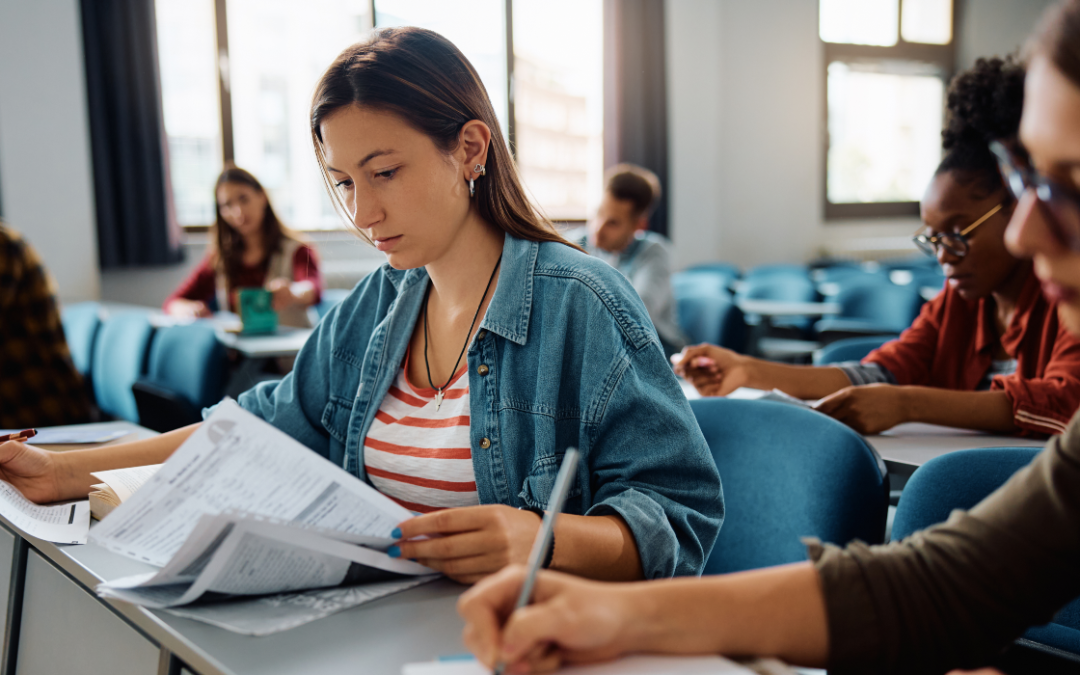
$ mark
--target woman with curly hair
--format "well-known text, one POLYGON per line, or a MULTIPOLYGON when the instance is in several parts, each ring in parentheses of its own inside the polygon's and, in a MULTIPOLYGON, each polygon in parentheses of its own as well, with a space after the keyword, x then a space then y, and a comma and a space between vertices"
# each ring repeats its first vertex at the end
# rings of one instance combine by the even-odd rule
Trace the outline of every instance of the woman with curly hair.
POLYGON ((1005 248, 1004 231, 1017 203, 1002 181, 989 141, 1011 141, 1018 132, 1023 102, 1024 70, 1015 60, 979 59, 973 68, 955 77, 948 90, 948 117, 943 136, 944 156, 921 203, 922 229, 915 238, 916 245, 939 262, 948 281, 942 292, 924 307, 912 327, 859 362, 820 367, 783 365, 746 357, 709 344, 686 348, 676 368, 704 395, 724 395, 741 386, 780 390, 803 399, 825 398, 817 408, 866 434, 878 433, 903 422, 917 421, 1007 434, 1044 435, 1061 433, 1080 404, 1080 341, 1069 335, 1057 317, 1058 298, 1041 293, 1030 262, 1016 258, 1005 248))

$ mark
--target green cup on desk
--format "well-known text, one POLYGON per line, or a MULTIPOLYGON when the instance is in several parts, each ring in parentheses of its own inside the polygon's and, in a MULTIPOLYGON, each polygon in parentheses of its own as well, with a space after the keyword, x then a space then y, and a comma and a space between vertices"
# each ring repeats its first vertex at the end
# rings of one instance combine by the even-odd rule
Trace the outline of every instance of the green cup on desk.
POLYGON ((278 317, 272 305, 272 293, 264 288, 251 287, 239 289, 237 303, 242 326, 242 334, 251 335, 274 333, 277 329, 278 323, 278 317))

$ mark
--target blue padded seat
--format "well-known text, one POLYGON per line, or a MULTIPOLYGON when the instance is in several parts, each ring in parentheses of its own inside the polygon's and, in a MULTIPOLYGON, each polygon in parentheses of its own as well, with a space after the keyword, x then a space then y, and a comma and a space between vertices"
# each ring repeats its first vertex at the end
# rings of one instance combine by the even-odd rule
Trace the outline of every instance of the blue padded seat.
MULTIPOLYGON (((814 302, 819 299, 815 284, 811 281, 805 268, 799 272, 797 266, 780 266, 772 272, 749 276, 739 282, 736 294, 737 299, 773 300, 793 302, 814 302)), ((772 322, 774 326, 796 328, 803 332, 809 330, 813 321, 807 317, 779 317, 772 322)), ((757 323, 757 317, 750 322, 757 323)))
POLYGON ((702 293, 676 296, 676 313, 679 326, 692 344, 706 342, 742 352, 746 350, 746 327, 743 314, 728 295, 702 293))
POLYGON ((723 481, 726 519, 703 572, 711 575, 806 560, 806 551, 799 537, 810 536, 841 545, 855 539, 877 544, 883 539, 887 508, 887 488, 884 463, 864 439, 844 424, 815 411, 784 403, 720 398, 706 398, 689 401, 713 455, 723 481))
POLYGON ((846 338, 831 343, 815 351, 813 357, 813 365, 820 366, 849 361, 859 361, 880 346, 899 337, 897 334, 846 338))
POLYGON ((95 342, 101 325, 100 311, 102 307, 96 302, 85 302, 63 307, 61 313, 61 319, 66 340, 76 369, 86 378, 90 378, 92 360, 95 342))
POLYGON ((158 431, 169 431, 201 420, 201 410, 218 402, 223 394, 227 370, 226 350, 217 338, 213 325, 208 322, 197 321, 193 323, 173 326, 158 331, 152 342, 147 375, 134 384, 134 392, 142 425, 158 431))
POLYGON ((139 419, 136 403, 132 391, 132 386, 143 373, 148 349, 153 330, 147 313, 133 311, 114 314, 104 320, 94 348, 93 362, 91 367, 93 375, 93 389, 98 406, 105 415, 138 423, 139 419))
POLYGON ((873 334, 899 333, 908 328, 918 315, 924 301, 915 286, 896 286, 883 277, 881 282, 861 282, 843 286, 835 298, 841 309, 839 316, 822 318, 814 326, 819 335, 826 333, 842 334, 846 333, 873 334))
MULTIPOLYGON (((916 532, 947 520, 952 511, 958 509, 969 510, 1003 484, 1016 472, 1030 463, 1042 449, 1027 447, 997 447, 955 451, 935 458, 918 468, 909 480, 900 496, 892 530, 892 539, 898 541, 916 532)), ((1025 640, 1080 655, 1080 598, 1065 606, 1051 623, 1029 629, 1024 635, 1025 640)))
POLYGON ((671 274, 672 293, 677 297, 686 295, 708 293, 714 294, 731 295, 731 288, 734 282, 738 279, 737 275, 723 270, 692 269, 671 274))
POLYGON ((809 279, 810 273, 809 267, 805 265, 793 264, 772 264, 770 265, 760 265, 746 271, 744 275, 745 279, 759 278, 775 276, 804 277, 809 279))

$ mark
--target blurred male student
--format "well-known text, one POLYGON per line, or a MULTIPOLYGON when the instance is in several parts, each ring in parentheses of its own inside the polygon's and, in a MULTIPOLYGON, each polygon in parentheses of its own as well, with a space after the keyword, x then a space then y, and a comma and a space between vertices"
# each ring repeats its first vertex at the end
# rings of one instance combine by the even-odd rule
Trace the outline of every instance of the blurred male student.
POLYGON ((613 266, 629 280, 643 301, 668 356, 681 350, 688 343, 676 321, 675 304, 670 281, 670 263, 669 242, 665 237, 647 230, 648 219, 661 195, 661 187, 657 176, 649 170, 630 164, 619 164, 606 171, 604 195, 597 213, 578 240, 588 252, 613 266))

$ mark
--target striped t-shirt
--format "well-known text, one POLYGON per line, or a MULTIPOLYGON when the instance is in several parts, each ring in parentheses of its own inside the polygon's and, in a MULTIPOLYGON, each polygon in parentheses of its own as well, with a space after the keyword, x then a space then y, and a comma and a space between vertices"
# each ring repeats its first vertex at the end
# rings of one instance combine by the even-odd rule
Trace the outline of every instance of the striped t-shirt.
POLYGON ((407 378, 408 356, 403 367, 381 403, 364 443, 364 464, 369 479, 378 490, 406 508, 416 512, 424 513, 444 508, 478 505, 479 501, 471 456, 469 398, 467 366, 461 369, 446 388, 441 406, 436 410, 435 389, 415 387, 407 378))

